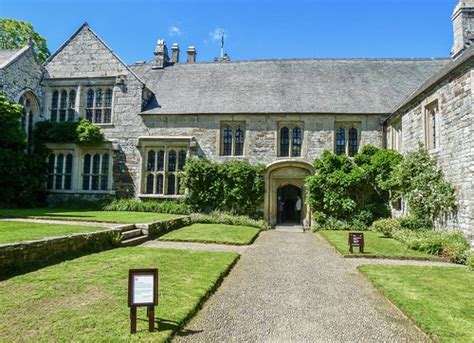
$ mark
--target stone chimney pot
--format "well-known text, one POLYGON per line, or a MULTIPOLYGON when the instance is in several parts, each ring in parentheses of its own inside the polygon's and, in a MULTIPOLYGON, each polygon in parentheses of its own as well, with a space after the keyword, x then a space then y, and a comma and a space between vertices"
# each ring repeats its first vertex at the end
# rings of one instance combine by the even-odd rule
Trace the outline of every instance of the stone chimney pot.
POLYGON ((179 63, 179 47, 178 43, 174 43, 171 48, 171 63, 179 63))
POLYGON ((187 63, 191 63, 191 64, 196 62, 196 57, 197 53, 195 47, 193 46, 189 46, 187 50, 187 63))

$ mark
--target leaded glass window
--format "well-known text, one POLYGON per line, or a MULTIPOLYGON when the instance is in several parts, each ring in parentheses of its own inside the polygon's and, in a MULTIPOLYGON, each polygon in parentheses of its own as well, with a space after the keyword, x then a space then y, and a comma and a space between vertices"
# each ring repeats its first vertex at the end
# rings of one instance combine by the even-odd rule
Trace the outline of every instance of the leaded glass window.
POLYGON ((243 155, 244 145, 244 132, 242 128, 240 127, 239 126, 236 130, 235 137, 235 154, 233 154, 237 156, 241 156, 243 155))
POLYGON ((227 125, 224 129, 223 154, 224 156, 228 156, 232 155, 232 128, 231 128, 228 126, 227 125))
POLYGON ((82 189, 88 191, 103 191, 108 190, 109 184, 110 155, 107 153, 96 153, 92 154, 86 153, 83 158, 82 183, 82 189))
POLYGON ((185 150, 180 150, 178 156, 178 170, 181 171, 184 169, 184 166, 186 162, 186 156, 187 154, 185 150))
POLYGON ((48 156, 48 167, 47 188, 51 190, 72 190, 72 182, 73 160, 73 155, 69 153, 53 153, 48 156))
POLYGON ((341 154, 345 154, 346 145, 345 130, 345 129, 341 127, 342 128, 338 128, 336 132, 336 154, 340 155, 341 154))
POLYGON ((167 190, 167 194, 169 195, 173 195, 176 193, 176 189, 175 180, 176 182, 175 176, 174 174, 170 174, 168 175, 167 190))
POLYGON ((351 158, 352 157, 358 152, 358 130, 355 128, 350 128, 348 131, 348 154, 351 158))
POLYGON ((50 116, 51 121, 56 122, 74 121, 75 119, 76 90, 53 90, 51 101, 50 116))
POLYGON ((111 123, 112 119, 111 116, 112 112, 113 90, 110 88, 103 89, 101 88, 90 88, 87 90, 86 113, 86 118, 90 121, 97 124, 104 123, 111 123))
POLYGON ((292 152, 291 154, 293 157, 297 157, 301 156, 302 138, 302 131, 300 127, 294 127, 292 131, 292 152))
POLYGON ((286 127, 284 127, 280 129, 280 156, 284 157, 289 156, 289 145, 290 141, 289 136, 289 129, 286 127))

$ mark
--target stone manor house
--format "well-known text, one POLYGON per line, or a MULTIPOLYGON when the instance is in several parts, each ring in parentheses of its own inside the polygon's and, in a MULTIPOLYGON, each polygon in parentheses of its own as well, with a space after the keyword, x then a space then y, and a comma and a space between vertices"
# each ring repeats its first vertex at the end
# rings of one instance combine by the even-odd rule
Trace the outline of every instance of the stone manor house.
POLYGON ((69 195, 135 197, 146 199, 176 199, 182 196, 178 187, 181 170, 187 158, 197 156, 215 161, 242 160, 265 164, 266 195, 263 207, 265 218, 271 223, 296 221, 308 226, 312 215, 304 200, 304 178, 312 172, 312 162, 326 149, 351 156, 368 144, 395 149, 403 153, 423 145, 437 158, 446 175, 456 186, 459 208, 457 214, 445 220, 441 226, 461 229, 471 240, 474 234, 474 141, 472 84, 474 79, 474 17, 474 0, 464 0, 457 5, 452 16, 454 28, 454 44, 450 57, 418 59, 293 59, 232 61, 228 58, 210 62, 196 62, 197 50, 193 47, 187 48, 185 62, 180 62, 180 48, 174 43, 169 52, 164 40, 158 40, 152 61, 126 65, 85 22, 42 66, 37 63, 30 47, 0 51, 0 78, 2 90, 8 100, 25 106, 23 124, 28 136, 37 121, 46 120, 63 122, 86 118, 102 128, 107 143, 93 148, 67 144, 50 144, 48 187, 51 196, 69 195), (303 199, 301 218, 297 217, 294 207, 298 194, 303 199), (279 210, 279 198, 284 205, 279 210))

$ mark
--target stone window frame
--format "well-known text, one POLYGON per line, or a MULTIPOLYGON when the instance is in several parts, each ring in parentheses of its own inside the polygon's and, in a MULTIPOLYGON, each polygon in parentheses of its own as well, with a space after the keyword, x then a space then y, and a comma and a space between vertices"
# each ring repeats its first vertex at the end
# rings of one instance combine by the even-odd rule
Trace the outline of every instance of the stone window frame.
MULTIPOLYGON (((47 149, 51 150, 51 154, 67 153, 72 155, 72 172, 70 173, 71 179, 71 185, 70 189, 49 189, 47 186, 48 193, 62 193, 95 194, 114 194, 113 185, 113 155, 112 144, 107 142, 98 147, 90 147, 84 148, 72 143, 47 143, 47 149), (95 190, 91 189, 85 190, 83 188, 83 177, 84 157, 88 154, 99 154, 103 155, 108 154, 109 158, 108 161, 109 164, 107 174, 107 189, 101 189, 95 190)), ((48 163, 49 156, 46 161, 48 163)), ((48 177, 51 175, 48 172, 48 177)))
POLYGON ((75 163, 74 149, 61 149, 59 150, 55 150, 50 153, 47 158, 48 169, 47 174, 47 183, 46 187, 48 191, 69 191, 73 190, 73 175, 74 167, 77 163, 77 160, 75 163), (70 169, 68 172, 68 161, 70 157, 70 169), (60 170, 58 170, 58 165, 60 164, 60 170), (59 180, 60 184, 58 187, 58 181, 59 180), (61 159, 61 164, 59 162, 61 159))
POLYGON ((439 149, 440 145, 440 114, 438 98, 430 101, 425 105, 423 107, 423 122, 424 142, 426 149, 430 151, 435 151, 439 149))
POLYGON ((80 190, 84 192, 91 192, 110 191, 112 176, 112 166, 113 160, 111 151, 107 149, 91 149, 81 151, 81 161, 79 170, 80 180, 79 179, 80 186, 80 190), (98 156, 98 170, 94 172, 94 163, 98 156), (89 166, 86 172, 86 156, 90 156, 89 166), (94 180, 97 180, 97 188, 94 187, 94 180), (104 171, 104 164, 108 167, 104 171), (85 182, 87 179, 87 187, 85 187, 85 182), (103 187, 104 183, 106 187, 103 187))
POLYGON ((190 158, 190 145, 192 138, 188 137, 139 137, 139 148, 141 152, 142 159, 140 181, 140 192, 139 197, 146 198, 169 198, 173 199, 177 198, 181 198, 185 195, 181 191, 179 184, 183 170, 185 161, 190 158), (176 155, 175 166, 174 170, 169 170, 170 162, 170 152, 175 151, 176 155), (162 168, 158 168, 158 152, 164 151, 163 158, 163 164, 162 168), (149 154, 152 150, 154 154, 153 168, 149 169, 149 154), (148 178, 152 175, 153 185, 150 193, 148 186, 148 178), (173 180, 173 192, 169 195, 169 183, 171 177, 173 180), (162 183, 161 193, 158 192, 159 180, 161 176, 162 183), (182 164, 182 152, 185 152, 185 160, 182 164))
POLYGON ((247 152, 246 145, 247 136, 246 131, 246 121, 220 121, 220 136, 219 151, 219 155, 223 157, 245 157, 247 152), (225 135, 227 130, 230 130, 231 135, 230 152, 227 154, 226 149, 225 135), (241 129, 242 135, 242 142, 237 143, 237 130, 241 129))
POLYGON ((277 121, 277 135, 276 153, 277 157, 290 158, 297 157, 301 157, 303 153, 304 139, 304 122, 300 121, 277 121), (284 155, 280 152, 282 151, 281 146, 281 130, 284 128, 288 128, 288 155, 284 155), (301 131, 301 143, 300 147, 299 154, 294 154, 294 131, 298 127, 301 131))
POLYGON ((361 122, 349 121, 351 122, 336 121, 334 124, 334 150, 333 150, 335 154, 344 154, 349 157, 352 157, 360 151, 361 145, 361 122), (350 137, 351 129, 357 129, 357 147, 356 151, 352 154, 350 144, 350 137), (339 130, 344 130, 344 149, 342 153, 338 153, 338 143, 337 145, 338 138, 338 134, 339 130))
POLYGON ((84 93, 84 117, 92 123, 96 125, 108 125, 113 124, 113 112, 115 95, 114 88, 114 84, 103 84, 99 85, 83 85, 84 93), (101 100, 99 107, 97 104, 99 91, 101 91, 101 100), (89 101, 89 96, 92 91, 93 96, 92 101, 92 105, 89 101), (107 104, 108 94, 110 94, 110 102, 108 107, 107 104), (108 119, 106 122, 106 113, 108 113, 108 119), (97 113, 100 113, 98 117, 97 113))
POLYGON ((391 149, 401 153, 403 148, 403 127, 402 120, 403 119, 399 118, 393 121, 393 122, 389 124, 387 134, 387 147, 391 149))
POLYGON ((77 87, 51 87, 50 91, 49 114, 49 119, 53 122, 74 122, 77 117, 77 105, 79 100, 77 87), (64 120, 61 120, 61 113, 64 112, 64 120), (55 93, 57 93, 57 99, 55 102, 55 93))

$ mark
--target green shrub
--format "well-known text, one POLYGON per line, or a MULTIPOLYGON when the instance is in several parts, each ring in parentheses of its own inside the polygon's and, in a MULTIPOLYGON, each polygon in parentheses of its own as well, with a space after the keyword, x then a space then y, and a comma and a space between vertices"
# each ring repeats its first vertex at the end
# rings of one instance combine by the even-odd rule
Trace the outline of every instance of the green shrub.
POLYGON ((191 219, 192 223, 203 223, 220 224, 235 225, 255 227, 262 230, 266 230, 270 228, 267 222, 263 220, 258 220, 252 219, 246 216, 240 216, 234 215, 227 213, 214 211, 209 214, 191 214, 191 219))
POLYGON ((91 123, 87 119, 82 119, 78 122, 60 122, 42 121, 37 123, 34 130, 35 144, 54 143, 72 143, 86 145, 97 145, 103 143, 104 139, 103 135, 101 132, 100 127, 91 123))
POLYGON ((321 227, 325 230, 350 230, 351 228, 349 224, 347 222, 333 218, 328 218, 321 227))
POLYGON ((474 252, 470 252, 468 256, 468 262, 467 260, 468 269, 473 272, 474 272, 474 252))
POLYGON ((264 165, 253 165, 247 162, 240 161, 236 161, 221 163, 215 163, 202 159, 193 158, 187 161, 182 179, 182 187, 187 188, 186 202, 193 211, 208 213, 214 211, 219 211, 226 212, 238 215, 245 215, 254 218, 262 218, 261 208, 263 201, 265 188, 263 176, 264 165))
POLYGON ((142 201, 139 199, 116 199, 105 204, 102 209, 106 211, 126 211, 149 212, 165 213, 180 214, 189 214, 190 212, 189 206, 182 202, 178 201, 154 201, 152 200, 142 201))
POLYGON ((415 230, 413 231, 420 230, 431 229, 432 225, 431 221, 421 218, 419 218, 413 215, 408 215, 410 216, 403 216, 398 218, 400 225, 402 229, 415 230))
MULTIPOLYGON (((389 192, 386 188, 386 182, 391 172, 401 159, 399 154, 391 150, 381 150, 373 146, 367 145, 352 159, 344 155, 337 155, 326 150, 322 156, 314 161, 315 174, 306 178, 307 199, 312 209, 315 213, 313 217, 321 226, 325 226, 324 221, 330 218, 346 222, 353 226, 366 227, 379 218, 384 218, 390 216, 389 199, 389 192)), ((340 226, 340 224, 331 223, 330 226, 340 226)))
POLYGON ((432 223, 440 216, 454 211, 456 206, 455 197, 455 191, 453 185, 445 179, 443 172, 438 168, 436 160, 430 156, 426 149, 422 148, 408 153, 402 161, 394 169, 387 184, 394 192, 403 197, 407 204, 410 212, 413 216, 427 222, 432 223))
POLYGON ((371 225, 371 230, 381 233, 385 237, 392 238, 395 232, 400 230, 402 228, 401 227, 399 219, 393 218, 389 219, 381 219, 373 222, 372 227, 371 225))
POLYGON ((415 231, 404 229, 393 232, 393 238, 394 238, 402 242, 412 249, 426 252, 438 256, 446 258, 455 263, 466 264, 468 261, 470 247, 468 241, 462 233, 458 231, 449 232, 441 231, 423 230, 415 231))

